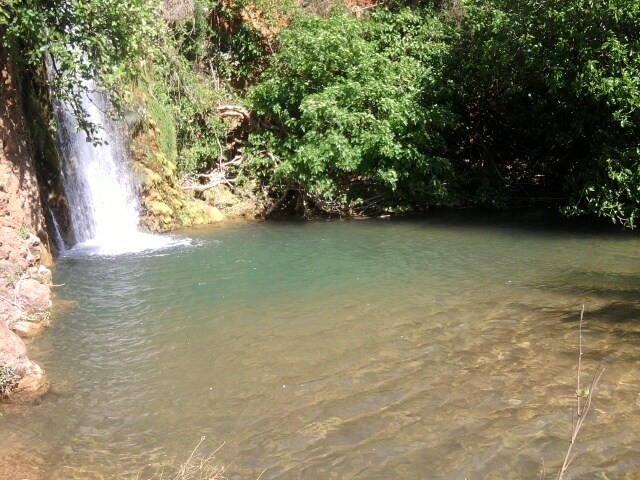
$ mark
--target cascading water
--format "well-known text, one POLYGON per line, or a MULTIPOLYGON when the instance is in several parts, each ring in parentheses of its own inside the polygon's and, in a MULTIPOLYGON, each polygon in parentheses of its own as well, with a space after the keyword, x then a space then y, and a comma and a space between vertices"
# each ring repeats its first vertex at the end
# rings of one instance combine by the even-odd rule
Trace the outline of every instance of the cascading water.
POLYGON ((58 130, 58 140, 64 158, 63 180, 70 211, 75 242, 82 243, 93 240, 100 243, 109 241, 114 236, 128 236, 137 231, 138 215, 138 207, 130 176, 125 167, 121 143, 105 114, 107 106, 103 95, 94 91, 93 85, 87 85, 93 93, 82 96, 82 105, 88 116, 88 120, 102 127, 100 145, 87 142, 85 132, 75 129, 76 121, 68 105, 60 104, 57 110, 58 130))
POLYGON ((77 123, 69 105, 63 102, 56 106, 55 113, 58 124, 57 137, 63 160, 62 180, 69 208, 74 239, 76 243, 72 249, 104 254, 113 254, 159 248, 173 243, 174 239, 140 232, 138 228, 139 218, 139 204, 131 173, 128 168, 125 152, 117 127, 107 114, 110 104, 106 95, 96 90, 94 82, 85 82, 86 92, 82 94, 82 106, 90 122, 101 127, 98 144, 89 142, 84 132, 76 127, 77 123))
POLYGON ((52 221, 53 232, 53 236, 55 243, 57 249, 59 253, 65 253, 67 249, 62 236, 59 225, 55 216, 54 212, 50 209, 49 210, 50 217, 52 221))

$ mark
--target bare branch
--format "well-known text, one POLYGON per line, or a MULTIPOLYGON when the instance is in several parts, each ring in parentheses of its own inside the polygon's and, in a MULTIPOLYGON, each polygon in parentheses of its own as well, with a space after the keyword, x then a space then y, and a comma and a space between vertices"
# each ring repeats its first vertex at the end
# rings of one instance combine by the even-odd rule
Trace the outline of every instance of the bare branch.
POLYGON ((598 365, 591 381, 590 386, 583 390, 580 389, 581 358, 583 354, 582 349, 582 326, 584 310, 583 304, 580 318, 579 333, 579 354, 577 376, 577 386, 576 395, 577 399, 576 416, 572 423, 572 430, 570 443, 566 452, 563 464, 558 474, 557 479, 562 480, 564 474, 575 457, 576 453, 572 454, 572 449, 576 442, 577 437, 591 407, 593 395, 605 369, 602 364, 598 365), (585 402, 581 411, 581 398, 585 398, 585 402))

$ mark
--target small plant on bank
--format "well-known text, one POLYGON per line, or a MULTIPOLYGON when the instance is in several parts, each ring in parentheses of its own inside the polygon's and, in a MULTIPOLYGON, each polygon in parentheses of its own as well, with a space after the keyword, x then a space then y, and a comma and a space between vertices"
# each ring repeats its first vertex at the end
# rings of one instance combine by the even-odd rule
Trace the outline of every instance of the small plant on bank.
MULTIPOLYGON (((198 451, 206 437, 202 436, 196 446, 192 451, 187 459, 178 469, 175 473, 166 479, 169 480, 228 480, 224 475, 225 471, 225 467, 220 465, 216 465, 214 461, 215 455, 224 445, 224 443, 219 446, 216 450, 208 454, 203 453, 198 451)), ((163 474, 159 480, 166 478, 163 474)))
POLYGON ((5 364, 0 364, 0 397, 5 397, 16 382, 17 377, 13 369, 9 366, 5 364))
POLYGON ((216 465, 212 464, 215 454, 222 448, 223 444, 210 454, 204 454, 197 452, 206 436, 202 436, 199 442, 193 450, 184 464, 182 464, 175 476, 172 476, 173 480, 194 480, 198 479, 207 480, 226 480, 224 474, 225 470, 224 466, 216 465))
POLYGON ((45 326, 49 326, 51 324, 50 317, 50 311, 42 311, 28 314, 24 317, 26 321, 33 323, 40 323, 45 326))
POLYGON ((25 240, 28 239, 31 235, 31 233, 27 227, 23 224, 20 228, 19 233, 19 237, 25 240))

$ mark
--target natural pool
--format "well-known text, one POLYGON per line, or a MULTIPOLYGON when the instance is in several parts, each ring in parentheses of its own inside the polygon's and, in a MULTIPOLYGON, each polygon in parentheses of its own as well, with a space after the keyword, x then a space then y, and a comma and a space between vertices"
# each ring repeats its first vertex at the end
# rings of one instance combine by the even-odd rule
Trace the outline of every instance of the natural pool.
POLYGON ((568 445, 575 386, 580 308, 585 303, 583 372, 586 380, 601 360, 607 367, 575 449, 577 455, 566 478, 619 478, 640 472, 640 237, 634 234, 549 223, 547 216, 520 221, 475 215, 396 221, 341 221, 298 223, 241 223, 184 232, 193 242, 168 249, 120 256, 70 256, 59 260, 54 272, 58 302, 51 329, 31 346, 31 356, 46 368, 53 385, 51 393, 32 408, 0 406, 0 477, 15 467, 30 480, 148 478, 170 470, 185 459, 204 434, 203 450, 214 450, 224 442, 215 457, 229 479, 425 479, 538 478, 544 465, 546 477, 554 479, 568 445))

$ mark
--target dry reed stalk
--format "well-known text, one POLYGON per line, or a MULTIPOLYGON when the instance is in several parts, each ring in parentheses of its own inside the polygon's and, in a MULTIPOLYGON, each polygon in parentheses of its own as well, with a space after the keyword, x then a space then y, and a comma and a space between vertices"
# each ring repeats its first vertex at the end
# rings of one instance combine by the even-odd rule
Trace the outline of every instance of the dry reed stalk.
POLYGON ((206 437, 202 436, 186 461, 182 464, 172 480, 228 480, 224 475, 225 467, 220 465, 214 465, 213 462, 216 453, 224 446, 224 442, 214 451, 206 455, 197 454, 197 451, 206 437))
POLYGON ((575 454, 571 455, 572 449, 575 444, 579 432, 586 418, 591 406, 592 398, 598 383, 605 369, 600 363, 597 368, 591 380, 589 387, 581 389, 580 385, 581 359, 583 354, 582 347, 582 328, 584 312, 584 305, 583 303, 580 317, 579 330, 579 353, 577 373, 576 408, 574 417, 572 411, 572 430, 570 443, 566 452, 563 464, 558 474, 557 479, 562 480, 564 474, 575 457, 575 454), (580 404, 582 398, 586 399, 584 405, 580 404))

